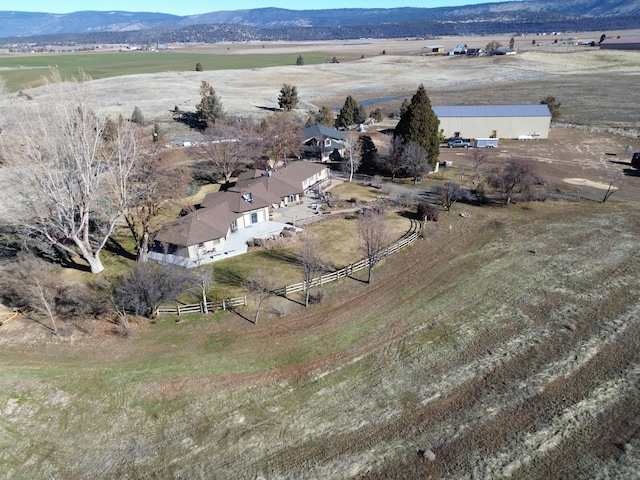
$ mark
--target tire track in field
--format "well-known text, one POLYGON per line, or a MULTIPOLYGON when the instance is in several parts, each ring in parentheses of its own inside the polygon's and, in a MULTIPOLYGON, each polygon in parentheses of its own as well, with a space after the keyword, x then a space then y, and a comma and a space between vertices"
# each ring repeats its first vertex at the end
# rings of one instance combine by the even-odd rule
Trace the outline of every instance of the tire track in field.
MULTIPOLYGON (((477 384, 475 385, 471 384, 471 390, 477 390, 478 388, 482 388, 482 385, 477 384)), ((364 435, 368 438, 373 438, 380 435, 374 435, 371 431, 370 433, 364 435)), ((526 365, 526 362, 521 361, 522 359, 518 360, 519 365, 522 370, 522 365, 526 365)), ((615 272, 619 274, 621 269, 614 269, 610 274, 611 276, 615 272)), ((346 443, 354 444, 358 444, 357 441, 350 440, 346 443)), ((346 448, 339 453, 343 453, 349 450, 349 447, 344 447, 346 448)), ((475 402, 472 402, 472 404, 468 404, 464 407, 470 408, 475 402)), ((336 440, 335 438, 331 441, 332 445, 336 445, 336 440)), ((554 362, 554 357, 548 358, 549 362, 554 362)), ((527 374, 527 372, 521 372, 520 379, 522 376, 527 374)), ((458 396, 466 396, 466 394, 460 395, 461 392, 458 392, 458 396)), ((461 411, 464 409, 462 407, 457 411, 461 411)), ((567 346, 567 348, 572 348, 571 346, 567 346)), ((500 386, 495 386, 496 388, 500 388, 500 386)), ((384 428, 381 428, 380 431, 384 430, 384 428)), ((533 358, 537 357, 533 354, 533 358)), ((525 370, 529 370, 528 366, 525 370)), ((447 399, 447 401, 451 401, 451 399, 447 399)), ((334 452, 334 454, 338 454, 338 452, 334 452)), ((287 452, 290 454, 292 452, 287 452)))

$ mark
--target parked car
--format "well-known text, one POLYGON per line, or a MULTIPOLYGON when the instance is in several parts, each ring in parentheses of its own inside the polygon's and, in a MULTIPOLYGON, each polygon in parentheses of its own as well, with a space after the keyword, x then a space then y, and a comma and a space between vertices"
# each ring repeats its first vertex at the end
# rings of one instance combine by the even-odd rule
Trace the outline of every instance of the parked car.
POLYGON ((460 139, 456 139, 448 142, 447 144, 449 148, 467 147, 471 147, 470 142, 460 139))

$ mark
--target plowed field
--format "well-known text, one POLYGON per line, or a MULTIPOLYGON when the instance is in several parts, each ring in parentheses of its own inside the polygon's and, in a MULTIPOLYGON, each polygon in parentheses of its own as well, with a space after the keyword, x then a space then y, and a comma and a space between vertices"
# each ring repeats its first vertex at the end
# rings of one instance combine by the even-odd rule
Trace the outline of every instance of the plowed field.
POLYGON ((471 217, 450 216, 428 230, 427 237, 376 267, 373 286, 352 278, 326 288, 326 303, 282 318, 272 316, 256 327, 231 314, 214 321, 193 319, 180 325, 166 320, 155 326, 140 325, 135 339, 117 340, 101 337, 48 339, 34 334, 29 341, 17 343, 18 322, 2 333, 0 409, 0 456, 6 478, 330 478, 637 478, 640 447, 640 286, 638 242, 640 210, 624 203, 551 202, 496 210, 470 209, 471 217))

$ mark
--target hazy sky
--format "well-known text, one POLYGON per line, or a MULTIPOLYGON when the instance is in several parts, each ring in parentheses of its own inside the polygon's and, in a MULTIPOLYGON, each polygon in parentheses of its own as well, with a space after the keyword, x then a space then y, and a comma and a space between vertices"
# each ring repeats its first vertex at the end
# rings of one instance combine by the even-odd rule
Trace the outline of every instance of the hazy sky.
POLYGON ((298 0, 294 2, 290 0, 236 0, 229 2, 205 0, 59 0, 53 2, 49 0, 32 0, 14 1, 0 0, 0 11, 21 11, 55 13, 67 13, 79 11, 106 11, 113 10, 143 12, 155 12, 172 14, 181 16, 219 11, 273 7, 301 10, 309 9, 354 8, 433 7, 455 6, 494 2, 500 0, 350 0, 346 2, 342 0, 323 0, 319 2, 310 0, 298 0))

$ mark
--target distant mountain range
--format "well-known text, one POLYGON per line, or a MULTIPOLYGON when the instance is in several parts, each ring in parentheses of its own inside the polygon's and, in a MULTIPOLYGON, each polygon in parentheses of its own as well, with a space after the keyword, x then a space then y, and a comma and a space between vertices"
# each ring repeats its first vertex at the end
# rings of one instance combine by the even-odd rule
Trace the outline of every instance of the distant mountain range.
POLYGON ((272 8, 213 12, 199 15, 179 16, 158 13, 113 11, 109 12, 85 11, 66 14, 36 13, 13 11, 0 11, 0 37, 4 42, 65 43, 196 42, 238 41, 257 40, 310 40, 405 37, 507 33, 529 33, 553 31, 602 31, 616 29, 631 29, 640 27, 640 0, 539 0, 492 3, 457 7, 421 8, 292 10, 272 8))

